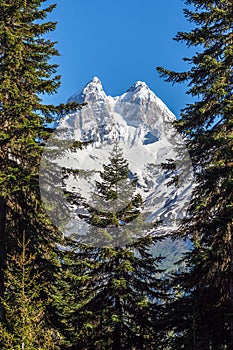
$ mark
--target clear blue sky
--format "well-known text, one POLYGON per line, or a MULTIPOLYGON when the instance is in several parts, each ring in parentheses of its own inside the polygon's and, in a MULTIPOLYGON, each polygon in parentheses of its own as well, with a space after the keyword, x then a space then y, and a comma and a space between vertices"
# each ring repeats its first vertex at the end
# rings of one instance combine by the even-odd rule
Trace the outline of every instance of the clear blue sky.
POLYGON ((177 31, 189 30, 190 25, 184 17, 182 11, 184 4, 182 0, 70 0, 48 0, 47 5, 56 1, 57 7, 48 18, 57 21, 58 25, 56 31, 48 35, 51 39, 58 42, 57 47, 62 56, 55 59, 59 66, 58 73, 62 75, 62 83, 61 87, 56 95, 44 98, 45 103, 56 103, 65 102, 73 94, 80 91, 85 84, 94 76, 98 76, 102 82, 106 93, 114 96, 123 93, 137 80, 145 81, 148 85, 168 106, 177 116, 180 109, 184 107, 186 103, 191 101, 189 96, 185 94, 186 86, 172 85, 163 81, 156 71, 156 66, 162 66, 179 71, 185 69, 186 65, 181 58, 187 56, 192 56, 193 51, 185 47, 185 44, 175 42, 172 38, 176 35, 177 31))

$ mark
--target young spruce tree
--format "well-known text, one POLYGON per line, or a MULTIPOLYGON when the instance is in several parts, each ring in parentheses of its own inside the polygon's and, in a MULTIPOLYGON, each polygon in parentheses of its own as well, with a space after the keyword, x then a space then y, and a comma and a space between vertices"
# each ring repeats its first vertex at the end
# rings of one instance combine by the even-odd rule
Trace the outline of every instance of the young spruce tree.
MULTIPOLYGON (((136 190, 136 181, 129 181, 129 169, 127 161, 123 157, 122 152, 116 143, 109 159, 109 163, 103 166, 103 171, 100 172, 100 181, 96 181, 96 187, 93 197, 92 205, 85 203, 86 213, 81 216, 89 225, 91 229, 87 233, 88 242, 84 244, 78 244, 77 249, 73 249, 72 254, 76 255, 77 269, 73 264, 73 280, 70 276, 70 288, 73 292, 70 298, 71 312, 67 313, 67 333, 73 340, 73 344, 69 349, 125 350, 134 349, 162 349, 163 327, 161 322, 165 296, 163 284, 159 277, 161 271, 158 266, 162 257, 153 258, 149 250, 151 244, 157 240, 153 235, 153 225, 145 222, 145 218, 141 211, 142 199, 136 190), (79 269, 82 264, 81 275, 79 269)), ((74 193, 70 198, 73 203, 77 203, 74 193)))
POLYGON ((186 18, 195 25, 191 31, 178 33, 175 39, 197 48, 197 52, 191 59, 185 59, 190 65, 190 69, 184 72, 177 73, 160 67, 158 72, 170 82, 177 83, 187 82, 189 87, 187 93, 194 97, 194 102, 183 109, 180 120, 176 122, 177 128, 186 138, 196 177, 196 185, 188 216, 183 223, 176 235, 193 240, 193 250, 186 255, 185 259, 188 269, 185 273, 174 277, 174 288, 179 287, 181 291, 180 297, 170 304, 170 315, 168 323, 175 332, 171 349, 216 350, 233 348, 233 227, 232 223, 233 213, 233 117, 233 100, 232 96, 233 86, 232 66, 233 60, 233 10, 232 1, 224 0, 188 0, 184 3, 191 8, 184 11, 186 18))

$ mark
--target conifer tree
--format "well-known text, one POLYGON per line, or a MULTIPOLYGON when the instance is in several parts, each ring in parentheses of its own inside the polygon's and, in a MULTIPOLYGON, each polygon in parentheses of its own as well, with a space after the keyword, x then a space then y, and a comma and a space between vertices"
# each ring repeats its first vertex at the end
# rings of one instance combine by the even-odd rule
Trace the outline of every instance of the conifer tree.
MULTIPOLYGON (((145 222, 145 218, 141 211, 142 199, 136 190, 136 181, 133 181, 132 188, 129 182, 129 166, 117 144, 115 145, 109 159, 109 163, 103 166, 103 171, 100 172, 100 181, 96 181, 96 190, 93 197, 98 196, 97 203, 94 198, 95 207, 86 203, 87 214, 82 216, 90 225, 91 234, 87 233, 87 237, 93 239, 84 244, 78 244, 72 253, 76 258, 77 263, 73 267, 73 274, 74 278, 70 277, 70 288, 73 292, 70 298, 73 311, 67 315, 67 332, 73 340, 73 345, 68 349, 118 349, 162 349, 163 326, 161 325, 163 305, 165 297, 164 286, 159 276, 160 272, 159 265, 161 257, 154 258, 151 254, 149 249, 156 240, 153 234, 153 225, 145 222), (131 196, 127 198, 121 195, 123 191, 131 196), (101 235, 101 245, 95 236, 101 235), (124 241, 123 236, 131 237, 131 239, 124 241), (131 224, 135 220, 135 225, 131 224), (82 264, 81 275, 80 268, 82 264)), ((70 198, 75 204, 75 193, 70 198)))
MULTIPOLYGON (((7 297, 7 291, 4 279, 8 254, 12 255, 18 250, 17 241, 25 231, 26 240, 30 240, 28 247, 31 254, 36 253, 36 261, 34 265, 40 271, 46 271, 41 275, 42 281, 53 282, 55 269, 58 264, 58 254, 56 242, 59 238, 59 234, 51 224, 42 208, 40 199, 38 175, 41 155, 43 151, 43 143, 49 137, 51 130, 45 126, 52 122, 55 116, 65 114, 77 108, 77 104, 59 105, 60 106, 44 105, 39 95, 55 93, 60 85, 60 77, 56 75, 57 65, 51 63, 50 59, 58 54, 54 43, 44 37, 48 33, 55 29, 56 24, 49 21, 44 21, 47 15, 55 8, 55 4, 43 9, 45 1, 29 0, 0 0, 0 116, 1 120, 0 131, 0 179, 1 183, 0 196, 0 297, 7 297)), ((45 300, 48 298, 50 288, 48 286, 41 291, 45 300)), ((0 308, 0 320, 4 320, 4 309, 1 303, 0 308)))
MULTIPOLYGON (((83 204, 86 211, 79 216, 84 219, 89 225, 89 230, 86 236, 85 244, 93 244, 96 246, 118 246, 125 245, 140 237, 143 233, 142 225, 147 225, 142 220, 142 215, 140 207, 142 206, 142 198, 139 193, 135 193, 136 189, 137 178, 129 180, 129 167, 117 142, 115 142, 112 152, 110 152, 109 163, 103 165, 103 171, 100 171, 100 181, 96 181, 95 186, 96 187, 92 195, 91 201, 88 203, 83 200, 83 204)), ((69 200, 72 201, 72 194, 69 200)), ((76 198, 74 194, 74 199, 76 198)))
POLYGON ((185 72, 175 72, 159 67, 159 72, 168 82, 179 83, 185 82, 189 85, 187 93, 194 97, 194 102, 186 106, 182 111, 181 118, 175 123, 177 128, 187 140, 187 146, 189 150, 195 173, 196 185, 188 216, 183 222, 177 236, 192 240, 193 248, 186 256, 187 271, 175 277, 173 287, 182 289, 180 295, 170 305, 170 315, 168 323, 175 332, 171 349, 215 349, 233 349, 233 231, 232 227, 233 209, 232 163, 233 155, 233 145, 232 136, 233 122, 232 118, 233 106, 232 92, 233 32, 233 12, 232 1, 224 0, 188 0, 184 2, 191 9, 185 9, 184 13, 186 17, 194 26, 190 32, 179 32, 174 40, 184 42, 189 46, 194 46, 198 50, 192 58, 185 59, 191 67, 185 72))
POLYGON ((21 251, 18 255, 9 257, 6 272, 6 287, 8 290, 6 297, 2 301, 6 311, 6 321, 0 325, 0 344, 2 350, 14 350, 18 349, 29 350, 36 350, 55 349, 56 334, 53 330, 48 328, 45 321, 46 306, 45 301, 40 299, 41 290, 46 286, 40 283, 40 273, 35 274, 33 270, 33 266, 36 257, 28 252, 28 243, 25 242, 25 235, 22 242, 18 244, 21 251))

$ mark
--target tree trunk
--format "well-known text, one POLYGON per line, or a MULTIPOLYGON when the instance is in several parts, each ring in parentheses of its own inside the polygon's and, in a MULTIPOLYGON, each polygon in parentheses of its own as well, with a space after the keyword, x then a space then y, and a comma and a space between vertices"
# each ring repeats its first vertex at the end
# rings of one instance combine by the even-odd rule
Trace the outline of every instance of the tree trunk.
MULTIPOLYGON (((0 199, 0 298, 3 298, 4 296, 5 285, 4 281, 5 277, 6 259, 6 199, 2 197, 0 199)), ((3 320, 5 316, 4 308, 1 302, 0 303, 0 320, 3 320)))
MULTIPOLYGON (((112 350, 123 350, 122 343, 122 339, 121 320, 118 320, 115 325, 113 333, 113 345, 112 350)), ((117 294, 116 293, 115 300, 115 313, 117 314, 118 318, 121 317, 122 313, 120 300, 120 296, 117 294)), ((120 259, 118 254, 115 263, 115 268, 117 271, 117 267, 118 269, 120 263, 120 259)), ((121 278, 120 277, 117 272, 115 278, 117 279, 121 278)), ((117 247, 116 250, 118 253, 119 254, 119 247, 117 247)))
MULTIPOLYGON (((115 325, 113 335, 113 345, 112 350, 123 350, 122 345, 122 341, 121 336, 122 338, 121 331, 121 323, 119 322, 118 321, 115 325)), ((117 313, 119 317, 120 316, 120 312, 119 311, 121 307, 120 304, 120 299, 117 295, 115 300, 116 304, 115 306, 116 310, 116 314, 117 313)))
MULTIPOLYGON (((230 273, 229 290, 229 300, 231 307, 232 310, 233 306, 233 244, 232 229, 232 225, 230 224, 228 224, 228 234, 230 246, 230 251, 231 257, 230 255, 231 260, 230 265, 230 273)), ((230 335, 229 349, 232 349, 233 345, 233 317, 231 312, 229 319, 229 323, 230 335)))

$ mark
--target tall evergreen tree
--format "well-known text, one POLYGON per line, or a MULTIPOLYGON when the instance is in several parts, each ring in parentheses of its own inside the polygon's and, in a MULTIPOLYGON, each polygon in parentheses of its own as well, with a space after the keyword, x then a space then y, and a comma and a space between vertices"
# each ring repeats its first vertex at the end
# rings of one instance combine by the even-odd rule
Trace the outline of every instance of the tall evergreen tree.
MULTIPOLYGON (((0 196, 0 297, 4 299, 4 293, 10 292, 6 287, 4 277, 7 264, 7 254, 14 255, 18 249, 17 242, 25 231, 26 240, 31 239, 28 248, 31 254, 36 253, 36 261, 34 267, 42 272, 41 279, 51 284, 54 278, 54 272, 58 259, 58 253, 56 243, 60 235, 50 223, 41 205, 39 193, 39 184, 38 177, 40 158, 43 151, 42 141, 49 137, 51 129, 44 127, 53 121, 54 115, 61 115, 77 108, 77 104, 59 105, 60 106, 44 105, 39 95, 44 94, 51 94, 57 91, 60 84, 60 77, 55 75, 57 66, 51 63, 50 59, 58 54, 54 43, 43 37, 48 33, 55 29, 56 24, 50 21, 44 22, 47 15, 55 8, 55 4, 43 9, 44 0, 0 0, 0 116, 1 120, 0 131, 0 179, 1 183, 0 196)), ((50 290, 49 285, 41 291, 43 298, 47 299, 50 290)), ((4 309, 1 303, 0 308, 0 319, 4 320, 4 309)))
POLYGON ((184 42, 189 46, 197 47, 198 51, 191 59, 185 59, 190 65, 190 69, 183 72, 175 72, 159 67, 159 72, 168 82, 179 83, 185 82, 189 85, 187 93, 194 97, 194 102, 186 106, 182 111, 181 118, 176 123, 176 127, 186 138, 196 177, 196 185, 188 216, 183 222, 177 235, 181 237, 191 239, 193 243, 193 250, 185 256, 185 260, 189 271, 175 277, 174 286, 181 288, 180 296, 170 304, 170 317, 168 322, 176 335, 171 349, 233 349, 233 232, 232 228, 233 208, 233 189, 232 174, 233 144, 232 133, 233 121, 232 117, 233 107, 232 91, 233 87, 232 67, 233 57, 233 12, 232 1, 224 0, 188 0, 184 2, 190 9, 185 9, 184 14, 189 21, 194 24, 194 28, 189 32, 179 32, 174 40, 184 42))
MULTIPOLYGON (((149 248, 156 239, 153 235, 153 225, 145 223, 145 218, 141 211, 142 199, 136 190, 136 180, 130 186, 128 162, 124 159, 118 145, 115 145, 109 159, 109 163, 103 166, 104 170, 100 172, 100 181, 96 181, 96 190, 93 196, 94 200, 92 205, 86 204, 87 213, 82 216, 90 225, 90 230, 87 234, 89 244, 77 244, 77 250, 73 249, 72 253, 76 258, 77 263, 73 267, 73 272, 70 276, 70 289, 74 292, 69 296, 71 308, 66 320, 67 333, 73 340, 73 344, 69 349, 112 349, 116 350, 125 349, 162 349, 163 328, 161 322, 165 296, 164 285, 159 276, 160 272, 159 265, 161 257, 154 258, 151 254, 149 248), (123 240, 124 234, 129 239, 123 240), (80 265, 82 267, 80 275, 80 265)), ((71 197, 72 202, 76 204, 75 193, 71 197)))

